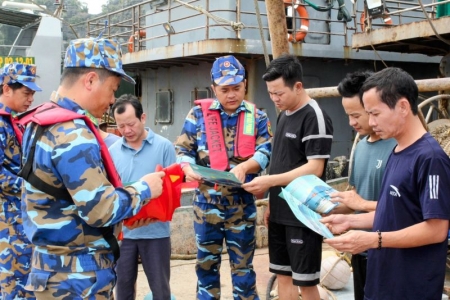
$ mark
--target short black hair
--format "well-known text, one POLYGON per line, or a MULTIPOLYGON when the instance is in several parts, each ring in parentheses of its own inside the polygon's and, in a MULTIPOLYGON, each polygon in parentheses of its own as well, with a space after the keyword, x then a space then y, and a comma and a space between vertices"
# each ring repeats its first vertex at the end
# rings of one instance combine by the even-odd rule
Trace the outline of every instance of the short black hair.
MULTIPOLYGON (((24 85, 18 82, 14 82, 16 83, 8 84, 8 85, 13 91, 17 90, 23 87, 24 87, 24 85)), ((3 84, 1 84, 0 87, 0 96, 3 95, 3 84)))
POLYGON ((106 69, 92 68, 80 68, 73 67, 69 68, 65 68, 62 73, 60 81, 60 84, 65 83, 71 86, 82 76, 90 72, 95 72, 98 74, 99 78, 102 82, 108 78, 109 77, 122 77, 119 74, 106 69))
POLYGON ((402 69, 393 67, 388 67, 374 74, 366 80, 360 90, 360 94, 361 100, 364 93, 374 88, 379 93, 381 101, 386 104, 389 108, 394 109, 399 99, 403 97, 407 99, 411 107, 411 109, 414 115, 418 115, 418 88, 412 76, 402 69))
POLYGON ((289 54, 284 54, 279 57, 271 61, 265 72, 265 73, 262 77, 263 81, 269 82, 273 81, 281 77, 284 81, 285 85, 291 89, 292 89, 297 82, 303 82, 303 73, 302 66, 300 62, 296 56, 289 54))
POLYGON ((125 94, 118 97, 112 107, 112 110, 113 116, 116 111, 118 113, 116 114, 121 114, 125 112, 126 108, 126 107, 129 103, 134 108, 136 117, 140 120, 143 113, 143 108, 141 103, 137 97, 133 95, 129 94, 125 94))
MULTIPOLYGON (((352 73, 348 73, 344 79, 342 79, 337 88, 339 93, 342 97, 346 97, 350 98, 355 96, 359 96, 362 87, 364 83, 370 76, 374 74, 373 72, 369 71, 357 71, 352 73)), ((363 102, 361 97, 359 97, 362 106, 364 106, 363 102)))

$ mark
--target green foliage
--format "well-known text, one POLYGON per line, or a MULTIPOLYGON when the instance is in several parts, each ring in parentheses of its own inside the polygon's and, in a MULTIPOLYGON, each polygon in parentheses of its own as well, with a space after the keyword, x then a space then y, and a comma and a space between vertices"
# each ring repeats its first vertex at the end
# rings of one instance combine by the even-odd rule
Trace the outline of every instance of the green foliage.
POLYGON ((106 5, 105 7, 105 4, 102 8, 102 13, 108 13, 120 10, 139 3, 144 2, 141 0, 109 0, 106 5))

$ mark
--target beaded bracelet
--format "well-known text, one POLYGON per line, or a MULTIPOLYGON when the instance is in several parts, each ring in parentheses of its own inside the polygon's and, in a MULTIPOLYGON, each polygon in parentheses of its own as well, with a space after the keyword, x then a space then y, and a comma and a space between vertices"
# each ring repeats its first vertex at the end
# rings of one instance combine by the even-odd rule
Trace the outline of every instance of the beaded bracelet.
POLYGON ((378 233, 378 245, 377 249, 380 250, 382 247, 382 236, 380 231, 379 230, 375 231, 378 233))

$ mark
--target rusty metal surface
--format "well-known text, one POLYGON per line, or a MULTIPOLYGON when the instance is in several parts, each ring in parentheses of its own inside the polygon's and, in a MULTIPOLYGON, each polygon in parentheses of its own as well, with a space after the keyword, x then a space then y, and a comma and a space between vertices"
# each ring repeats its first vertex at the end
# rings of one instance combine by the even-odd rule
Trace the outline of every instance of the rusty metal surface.
MULTIPOLYGON (((378 29, 373 30, 368 33, 355 33, 352 37, 352 49, 372 50, 372 46, 379 51, 387 51, 405 53, 419 53, 431 56, 444 55, 450 52, 450 46, 437 38, 428 21, 426 20, 416 22, 378 29)), ((441 18, 432 20, 434 26, 439 34, 446 40, 450 40, 450 17, 443 17, 441 18)))
MULTIPOLYGON (((415 81, 417 85, 420 92, 431 92, 450 89, 450 78, 440 78, 438 79, 431 79, 417 80, 415 81)), ((306 89, 306 91, 310 97, 315 99, 322 98, 336 97, 340 97, 336 86, 332 87, 328 87, 318 88, 306 89)))
POLYGON ((130 53, 123 54, 123 59, 124 69, 131 71, 135 69, 141 69, 150 68, 155 69, 161 67, 166 67, 190 65, 195 65, 202 62, 209 63, 213 63, 216 57, 222 54, 232 54, 237 57, 250 58, 259 58, 263 59, 263 53, 255 53, 255 49, 256 45, 249 43, 245 40, 239 39, 217 39, 213 40, 206 40, 170 46, 162 48, 148 49, 130 53))

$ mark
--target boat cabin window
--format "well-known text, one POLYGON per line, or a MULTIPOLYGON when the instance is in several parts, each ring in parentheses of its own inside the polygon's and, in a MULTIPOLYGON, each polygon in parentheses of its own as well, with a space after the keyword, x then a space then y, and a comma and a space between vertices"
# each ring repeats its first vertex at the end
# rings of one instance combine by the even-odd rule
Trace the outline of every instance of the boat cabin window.
POLYGON ((155 121, 155 125, 158 124, 172 124, 173 122, 173 94, 172 90, 166 89, 168 90, 161 90, 156 93, 156 100, 155 121))
POLYGON ((191 91, 191 99, 190 101, 191 107, 195 105, 194 102, 195 100, 202 99, 211 98, 211 89, 207 87, 208 88, 202 89, 195 88, 195 89, 191 91))

